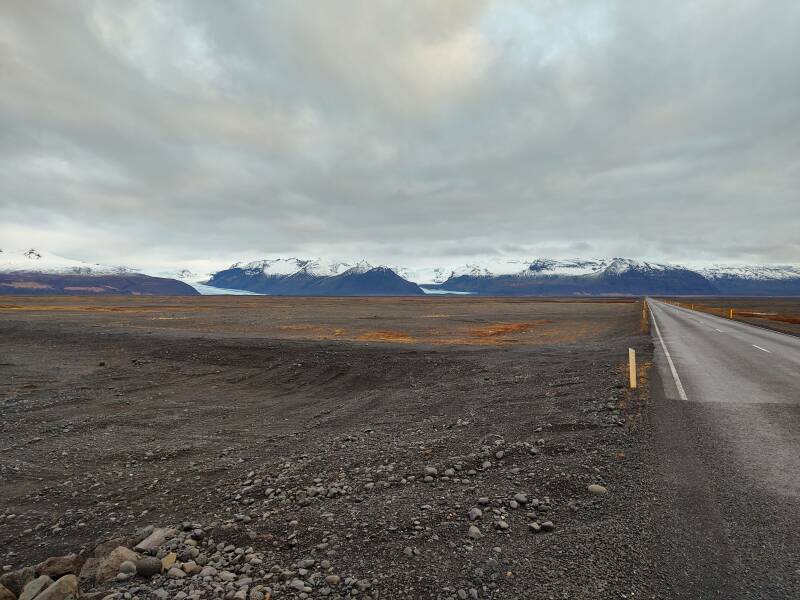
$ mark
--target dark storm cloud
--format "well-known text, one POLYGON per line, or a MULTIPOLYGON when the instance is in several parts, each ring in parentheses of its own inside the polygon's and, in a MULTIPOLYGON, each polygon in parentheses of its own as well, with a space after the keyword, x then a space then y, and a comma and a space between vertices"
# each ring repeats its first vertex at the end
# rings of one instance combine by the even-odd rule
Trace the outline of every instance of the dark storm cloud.
POLYGON ((797 233, 800 208, 800 5, 793 1, 740 2, 374 2, 108 2, 10 2, 0 5, 0 240, 18 246, 36 245, 82 258, 138 264, 262 254, 319 254, 407 263, 452 262, 480 255, 620 255, 678 260, 800 261, 797 233))

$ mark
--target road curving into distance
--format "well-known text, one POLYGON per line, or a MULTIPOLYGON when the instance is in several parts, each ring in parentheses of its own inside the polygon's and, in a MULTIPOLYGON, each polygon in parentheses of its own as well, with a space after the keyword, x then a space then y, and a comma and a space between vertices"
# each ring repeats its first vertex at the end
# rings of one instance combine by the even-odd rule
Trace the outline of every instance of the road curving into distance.
POLYGON ((660 596, 666 598, 800 598, 800 338, 648 299, 657 370, 654 378, 653 415, 654 442, 652 452, 654 529, 657 533, 655 568, 661 579, 660 596))

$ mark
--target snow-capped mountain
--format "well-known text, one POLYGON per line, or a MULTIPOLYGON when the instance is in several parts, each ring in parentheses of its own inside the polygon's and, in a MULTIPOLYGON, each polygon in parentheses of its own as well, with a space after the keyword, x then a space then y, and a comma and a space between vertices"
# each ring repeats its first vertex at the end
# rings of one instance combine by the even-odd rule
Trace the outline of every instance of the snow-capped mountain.
POLYGON ((0 248, 0 273, 8 273, 29 272, 68 275, 116 275, 134 272, 129 268, 118 266, 109 266, 70 259, 35 249, 22 249, 0 248))
POLYGON ((716 264, 696 269, 700 273, 710 280, 714 281, 724 279, 728 279, 732 277, 757 281, 766 281, 796 279, 800 278, 800 265, 723 265, 716 264))
POLYGON ((706 277, 720 294, 727 295, 800 295, 800 265, 712 265, 697 270, 706 277))
POLYGON ((365 261, 351 263, 340 261, 326 261, 315 259, 282 258, 236 263, 229 268, 213 274, 207 284, 219 288, 238 289, 261 293, 280 295, 417 295, 425 294, 418 285, 403 278, 395 270, 384 266, 374 267, 365 261))
POLYGON ((457 267, 374 267, 365 261, 353 262, 331 260, 287 258, 238 263, 213 275, 207 284, 212 286, 274 294, 303 295, 419 294, 421 289, 429 293, 453 292, 492 295, 540 295, 547 296, 580 295, 800 295, 800 266, 717 265, 691 268, 687 266, 618 258, 530 259, 496 258, 476 261, 457 267))
POLYGON ((491 295, 545 295, 549 296, 572 295, 710 294, 715 292, 708 280, 700 274, 680 266, 638 261, 623 258, 558 260, 541 258, 534 260, 516 260, 494 261, 490 264, 470 264, 453 270, 450 277, 439 285, 429 287, 491 295))
POLYGON ((448 278, 437 285, 424 285, 425 288, 464 291, 481 294, 514 295, 604 295, 619 294, 642 295, 646 294, 683 295, 800 295, 800 265, 768 266, 732 266, 718 265, 702 268, 690 268, 685 266, 641 261, 623 258, 558 260, 551 259, 521 260, 499 260, 470 264, 452 270, 448 278))
POLYGON ((230 269, 237 268, 249 273, 255 274, 260 273, 266 276, 286 276, 301 272, 311 276, 326 277, 338 275, 352 268, 367 270, 372 267, 364 261, 353 264, 337 261, 325 261, 317 259, 279 258, 240 263, 235 263, 230 269))
POLYGON ((89 263, 63 257, 35 249, 14 249, 3 247, 0 251, 0 294, 31 295, 114 295, 118 294, 163 295, 198 295, 197 291, 189 285, 171 278, 151 277, 125 267, 89 263))

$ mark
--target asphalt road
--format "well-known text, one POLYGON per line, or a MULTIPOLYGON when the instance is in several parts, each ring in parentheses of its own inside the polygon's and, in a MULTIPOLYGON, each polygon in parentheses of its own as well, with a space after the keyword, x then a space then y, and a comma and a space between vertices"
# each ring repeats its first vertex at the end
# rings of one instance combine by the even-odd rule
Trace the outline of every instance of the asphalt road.
POLYGON ((653 479, 652 496, 654 529, 660 536, 655 542, 655 568, 660 577, 659 598, 800 598, 800 339, 744 324, 649 300, 657 370, 654 378, 653 417, 654 441, 651 460, 653 479))

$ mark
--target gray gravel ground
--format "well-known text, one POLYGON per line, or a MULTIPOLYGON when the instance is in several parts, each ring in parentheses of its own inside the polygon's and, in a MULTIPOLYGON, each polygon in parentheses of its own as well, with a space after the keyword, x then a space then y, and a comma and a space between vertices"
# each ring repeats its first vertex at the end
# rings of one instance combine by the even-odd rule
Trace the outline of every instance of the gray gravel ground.
MULTIPOLYGON (((590 341, 489 348, 421 348, 397 345, 211 338, 18 318, 0 321, 2 368, 0 444, 0 563, 12 571, 60 554, 107 555, 108 547, 96 544, 117 537, 132 547, 134 532, 148 525, 187 529, 152 553, 165 558, 173 548, 186 577, 133 578, 103 583, 82 580, 83 589, 149 598, 193 592, 195 597, 236 596, 243 588, 218 573, 228 568, 237 582, 247 578, 245 596, 400 598, 636 598, 653 596, 651 541, 647 493, 666 504, 672 490, 643 488, 647 386, 633 394, 624 388, 627 347, 636 347, 645 368, 652 349, 649 336, 639 331, 639 308, 633 304, 608 334, 590 341), (220 565, 215 575, 200 575, 189 562, 220 565), (203 529, 196 543, 185 545, 192 529, 203 529), (595 496, 587 488, 596 483, 609 493, 595 496), (341 585, 329 585, 328 576, 341 578, 341 585)), ((691 531, 698 523, 678 517, 670 526, 691 531)), ((772 513, 748 513, 749 520, 772 513)))

